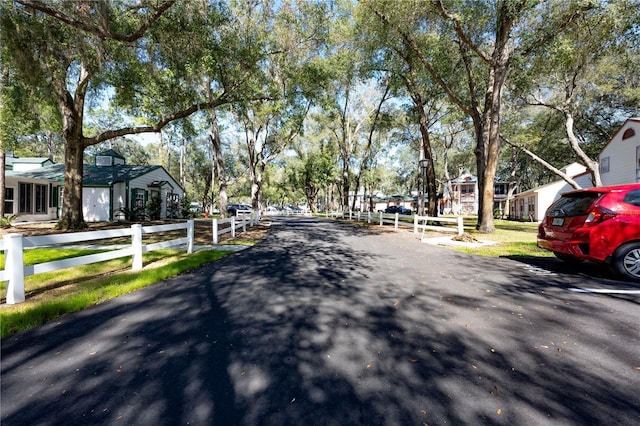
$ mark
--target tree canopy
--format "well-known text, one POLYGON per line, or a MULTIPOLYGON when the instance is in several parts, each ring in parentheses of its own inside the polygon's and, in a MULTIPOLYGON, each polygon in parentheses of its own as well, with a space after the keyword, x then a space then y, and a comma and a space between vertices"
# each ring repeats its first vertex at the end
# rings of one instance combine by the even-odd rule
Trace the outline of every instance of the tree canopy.
POLYGON ((109 142, 141 161, 158 161, 179 176, 191 198, 225 209, 228 193, 261 208, 272 202, 352 209, 355 192, 422 192, 418 159, 428 159, 426 191, 430 213, 437 214, 436 201, 445 184, 465 169, 477 174, 480 188, 479 230, 493 231, 493 187, 496 180, 509 180, 527 188, 548 181, 568 162, 578 161, 588 167, 598 185, 597 152, 625 118, 640 115, 640 51, 640 0, 585 2, 507 0, 467 2, 351 0, 291 2, 176 0, 132 2, 127 0, 66 1, 13 0, 0 3, 0 145, 3 151, 43 153, 65 164, 62 228, 82 227, 82 177, 85 155, 109 142), (159 133, 159 143, 141 146, 136 134, 159 133), (536 166, 525 160, 532 156, 540 160, 536 166), (198 172, 186 177, 187 166, 198 172))

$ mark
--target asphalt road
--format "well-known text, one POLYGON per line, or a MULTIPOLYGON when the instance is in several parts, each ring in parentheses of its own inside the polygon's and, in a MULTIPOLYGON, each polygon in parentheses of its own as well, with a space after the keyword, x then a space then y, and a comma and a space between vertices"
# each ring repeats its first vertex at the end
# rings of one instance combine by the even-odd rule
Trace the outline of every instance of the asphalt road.
POLYGON ((14 425, 424 425, 465 424, 544 425, 640 425, 640 286, 616 281, 604 274, 585 275, 579 270, 565 272, 556 260, 533 264, 521 260, 478 257, 424 244, 407 231, 387 232, 309 218, 275 219, 269 236, 260 244, 189 273, 1 341, 1 425, 14 425))

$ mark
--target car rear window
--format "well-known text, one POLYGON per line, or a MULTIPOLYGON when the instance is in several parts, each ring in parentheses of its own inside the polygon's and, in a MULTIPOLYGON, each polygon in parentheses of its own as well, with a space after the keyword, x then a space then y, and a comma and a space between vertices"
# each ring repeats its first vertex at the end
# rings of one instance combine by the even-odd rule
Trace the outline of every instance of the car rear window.
POLYGON ((601 194, 597 193, 579 193, 575 194, 570 194, 564 195, 549 208, 548 212, 548 216, 558 217, 577 216, 587 215, 588 214, 587 210, 592 204, 601 194))
POLYGON ((640 190, 630 190, 625 196, 623 200, 625 203, 632 204, 632 205, 640 207, 640 190))

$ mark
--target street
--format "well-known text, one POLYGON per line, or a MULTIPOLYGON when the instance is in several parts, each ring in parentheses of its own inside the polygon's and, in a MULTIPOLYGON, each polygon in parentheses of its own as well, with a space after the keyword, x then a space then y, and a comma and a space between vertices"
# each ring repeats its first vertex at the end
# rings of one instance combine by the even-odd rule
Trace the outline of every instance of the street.
POLYGON ((46 325, 2 340, 1 361, 1 425, 109 424, 136 425, 441 425, 445 424, 564 425, 640 425, 640 286, 596 274, 586 275, 575 269, 565 272, 556 259, 539 263, 471 255, 425 244, 408 231, 393 232, 308 217, 275 218, 268 236, 261 243, 191 272, 110 301, 46 325))

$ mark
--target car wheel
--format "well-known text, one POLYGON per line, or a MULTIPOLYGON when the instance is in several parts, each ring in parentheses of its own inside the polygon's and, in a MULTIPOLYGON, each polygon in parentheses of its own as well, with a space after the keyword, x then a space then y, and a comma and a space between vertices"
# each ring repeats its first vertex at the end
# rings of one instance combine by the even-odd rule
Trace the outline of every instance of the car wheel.
POLYGON ((632 242, 620 246, 615 252, 612 259, 611 266, 613 272, 635 281, 640 282, 640 242, 632 242))
POLYGON ((580 259, 578 259, 575 257, 568 254, 563 253, 559 252, 553 252, 553 253, 558 259, 571 264, 576 264, 581 263, 580 259))

